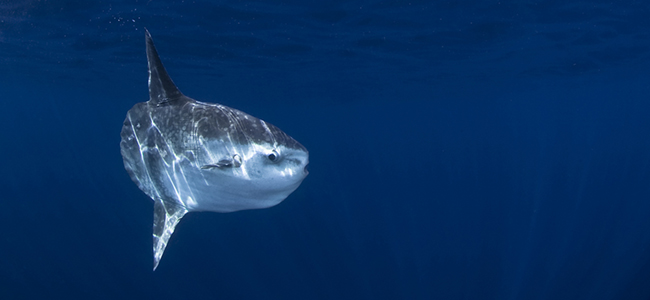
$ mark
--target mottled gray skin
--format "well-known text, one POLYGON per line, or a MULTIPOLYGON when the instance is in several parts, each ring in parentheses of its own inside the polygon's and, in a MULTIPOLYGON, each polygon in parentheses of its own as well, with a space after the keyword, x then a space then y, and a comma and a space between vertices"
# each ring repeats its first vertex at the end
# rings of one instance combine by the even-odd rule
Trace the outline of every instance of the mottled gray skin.
MULTIPOLYGON (((173 156, 162 157, 159 151, 140 151, 140 145, 145 145, 149 148, 184 156, 189 160, 200 166, 210 165, 215 163, 206 152, 206 148, 201 145, 201 140, 215 140, 223 142, 224 152, 228 153, 232 145, 263 144, 281 144, 287 147, 307 152, 306 148, 275 126, 243 112, 223 105, 200 102, 185 96, 181 96, 175 101, 162 105, 146 102, 137 103, 128 113, 121 132, 122 141, 121 146, 124 160, 138 163, 125 164, 128 173, 141 190, 154 199, 157 197, 174 198, 174 194, 168 191, 160 195, 160 191, 165 190, 165 185, 146 175, 150 173, 161 174, 159 169, 164 167, 155 163, 166 161, 167 165, 172 164, 173 156)), ((231 153, 223 157, 231 156, 238 153, 231 153)))
MULTIPOLYGON (((196 147, 196 138, 221 140, 228 139, 230 143, 244 144, 279 143, 291 148, 307 151, 301 144, 273 125, 236 109, 217 104, 199 102, 186 96, 182 96, 172 104, 158 105, 147 102, 137 103, 129 112, 129 118, 143 122, 137 133, 143 137, 153 121, 160 131, 167 134, 166 139, 179 142, 175 145, 175 152, 196 147)), ((126 118, 124 128, 131 127, 126 118)))
POLYGON ((298 187, 307 175, 308 151, 298 142, 273 125, 238 110, 218 104, 200 102, 183 95, 174 84, 161 63, 148 30, 146 36, 150 100, 143 103, 138 103, 128 112, 122 128, 120 146, 125 168, 138 187, 154 200, 154 222, 153 227, 154 271, 158 265, 175 227, 185 214, 192 211, 230 212, 247 209, 255 209, 271 207, 281 202, 298 187))

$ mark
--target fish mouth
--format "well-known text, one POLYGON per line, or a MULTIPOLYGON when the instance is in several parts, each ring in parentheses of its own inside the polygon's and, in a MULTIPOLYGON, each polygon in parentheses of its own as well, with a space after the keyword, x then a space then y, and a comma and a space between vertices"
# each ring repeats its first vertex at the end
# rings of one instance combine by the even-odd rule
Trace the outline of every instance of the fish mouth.
POLYGON ((305 175, 308 175, 309 174, 309 170, 308 169, 309 163, 307 163, 304 168, 303 170, 305 175))

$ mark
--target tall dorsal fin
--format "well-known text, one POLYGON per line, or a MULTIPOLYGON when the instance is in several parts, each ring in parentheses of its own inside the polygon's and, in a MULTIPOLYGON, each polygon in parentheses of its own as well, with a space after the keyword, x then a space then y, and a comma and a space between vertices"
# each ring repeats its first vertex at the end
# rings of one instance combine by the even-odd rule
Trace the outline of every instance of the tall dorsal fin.
POLYGON ((155 105, 165 105, 178 99, 182 96, 182 94, 173 82, 166 71, 159 57, 150 34, 147 29, 145 29, 146 43, 146 49, 148 64, 149 79, 148 80, 150 99, 155 105))

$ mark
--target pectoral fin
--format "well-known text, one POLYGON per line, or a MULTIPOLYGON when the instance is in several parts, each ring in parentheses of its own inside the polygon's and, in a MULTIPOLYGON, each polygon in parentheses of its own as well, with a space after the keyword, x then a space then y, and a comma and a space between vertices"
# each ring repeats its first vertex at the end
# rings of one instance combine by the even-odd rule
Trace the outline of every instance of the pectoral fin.
POLYGON ((201 169, 205 169, 222 168, 228 168, 233 167, 233 164, 232 160, 228 159, 223 159, 214 164, 210 164, 201 166, 201 169))
POLYGON ((216 164, 212 164, 206 165, 201 166, 201 169, 224 168, 230 168, 234 167, 236 168, 240 167, 242 163, 242 158, 238 155, 236 154, 231 157, 226 158, 219 160, 216 164))
POLYGON ((163 201, 161 200, 154 200, 153 242, 154 262, 153 270, 155 271, 166 247, 169 239, 174 231, 175 227, 184 215, 188 212, 186 208, 177 204, 163 201))

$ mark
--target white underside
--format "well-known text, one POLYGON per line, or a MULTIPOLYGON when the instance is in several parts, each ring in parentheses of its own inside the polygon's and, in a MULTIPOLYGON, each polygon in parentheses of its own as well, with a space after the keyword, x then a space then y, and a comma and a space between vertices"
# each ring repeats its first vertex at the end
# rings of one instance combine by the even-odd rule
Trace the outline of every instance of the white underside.
MULTIPOLYGON (((291 194, 299 186, 306 175, 303 170, 308 155, 304 153, 303 163, 297 165, 288 163, 284 165, 277 165, 255 162, 256 156, 260 156, 260 149, 256 149, 255 145, 249 145, 246 149, 238 148, 237 153, 243 156, 244 164, 238 168, 223 168, 201 169, 202 162, 191 160, 184 156, 175 156, 173 162, 165 165, 165 174, 160 174, 164 179, 165 189, 175 194, 174 198, 179 201, 190 211, 202 211, 231 212, 241 210, 267 208, 278 204, 291 194)), ((215 161, 227 155, 211 153, 215 156, 208 160, 215 161)), ((158 194, 165 194, 161 190, 158 194)), ((289 149, 283 152, 290 153, 289 149)))

